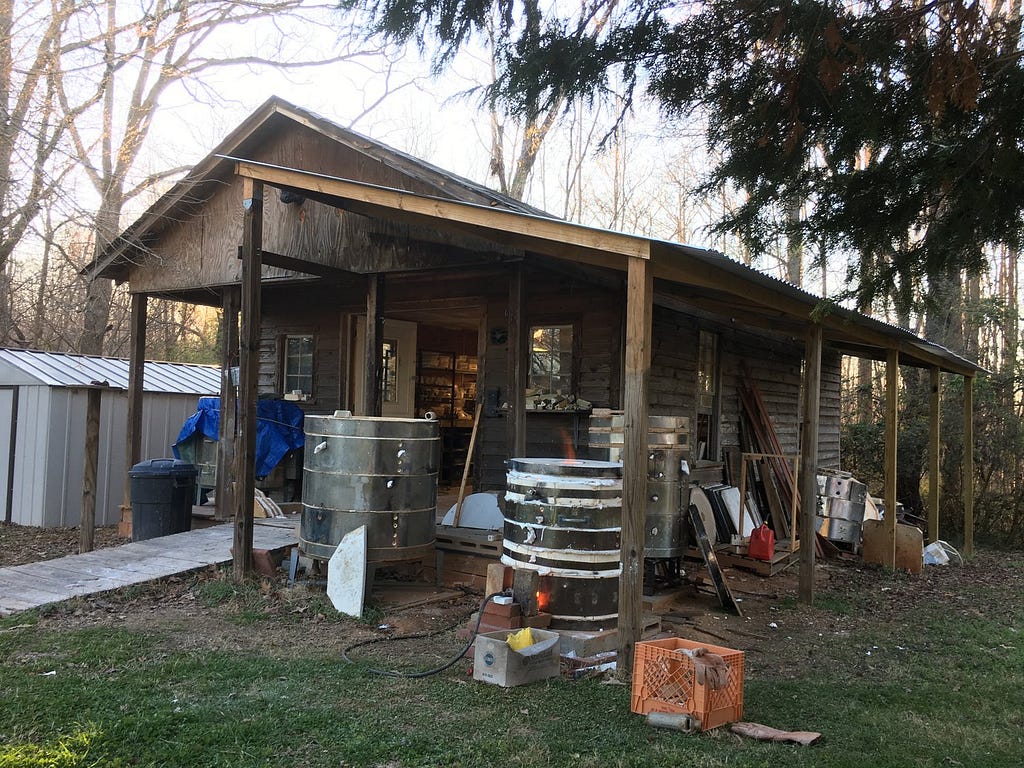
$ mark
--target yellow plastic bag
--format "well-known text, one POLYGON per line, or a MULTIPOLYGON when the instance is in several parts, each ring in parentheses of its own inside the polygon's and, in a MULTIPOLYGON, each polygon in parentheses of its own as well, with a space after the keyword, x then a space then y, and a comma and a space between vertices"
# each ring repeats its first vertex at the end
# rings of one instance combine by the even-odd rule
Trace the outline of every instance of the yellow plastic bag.
POLYGON ((533 645, 534 641, 530 627, 526 627, 514 633, 511 633, 507 638, 507 642, 510 648, 514 651, 518 651, 533 645))

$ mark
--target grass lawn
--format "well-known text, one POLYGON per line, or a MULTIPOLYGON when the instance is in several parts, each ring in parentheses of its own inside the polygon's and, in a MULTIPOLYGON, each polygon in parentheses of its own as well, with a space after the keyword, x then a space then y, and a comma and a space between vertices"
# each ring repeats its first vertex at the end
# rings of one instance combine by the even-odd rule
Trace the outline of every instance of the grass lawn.
MULTIPOLYGON (((466 661, 437 676, 419 680, 372 677, 365 670, 416 652, 418 641, 364 647, 353 665, 343 662, 336 647, 355 630, 370 632, 366 624, 265 609, 274 596, 264 589, 233 590, 196 581, 178 585, 177 594, 192 594, 196 611, 174 621, 138 621, 133 613, 161 614, 159 595, 148 602, 132 595, 106 609, 104 622, 75 620, 75 612, 45 611, 0 619, 0 768, 11 766, 492 766, 569 766, 576 768, 627 766, 965 766, 1021 768, 1024 754, 1024 555, 987 555, 980 564, 923 579, 860 569, 831 580, 812 610, 781 597, 763 608, 781 629, 748 650, 744 718, 784 729, 821 731, 825 739, 809 748, 749 741, 719 729, 697 736, 650 728, 629 710, 629 687, 596 679, 551 681, 507 690, 471 680, 466 661), (279 637, 283 626, 293 640, 258 650, 262 637, 279 637), (221 633, 200 617, 219 612, 228 631, 221 633)), ((448 652, 460 647, 453 633, 436 640, 448 652)))

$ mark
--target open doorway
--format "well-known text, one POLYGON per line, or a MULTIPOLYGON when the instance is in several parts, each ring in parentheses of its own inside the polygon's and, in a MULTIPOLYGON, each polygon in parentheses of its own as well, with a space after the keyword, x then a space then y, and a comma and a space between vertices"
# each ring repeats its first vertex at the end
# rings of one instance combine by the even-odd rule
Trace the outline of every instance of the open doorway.
MULTIPOLYGON (((473 458, 468 453, 477 406, 484 394, 478 388, 482 372, 481 352, 484 311, 483 306, 390 310, 384 324, 382 371, 382 415, 421 419, 428 413, 434 414, 439 422, 441 435, 441 458, 438 480, 441 492, 459 487, 465 468, 469 464, 468 494, 474 485, 473 458)), ((365 316, 357 316, 351 354, 354 403, 361 403, 365 364, 365 316)))

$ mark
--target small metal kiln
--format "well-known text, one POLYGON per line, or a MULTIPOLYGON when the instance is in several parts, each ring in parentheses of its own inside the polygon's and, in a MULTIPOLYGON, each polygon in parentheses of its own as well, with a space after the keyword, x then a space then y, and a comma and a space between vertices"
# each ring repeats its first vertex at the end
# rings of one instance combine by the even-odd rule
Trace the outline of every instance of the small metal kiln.
POLYGON ((589 630, 611 628, 616 625, 618 613, 622 495, 622 466, 615 462, 549 458, 514 458, 509 461, 507 484, 502 562, 515 568, 536 570, 540 577, 538 604, 542 611, 552 614, 552 628, 589 630))

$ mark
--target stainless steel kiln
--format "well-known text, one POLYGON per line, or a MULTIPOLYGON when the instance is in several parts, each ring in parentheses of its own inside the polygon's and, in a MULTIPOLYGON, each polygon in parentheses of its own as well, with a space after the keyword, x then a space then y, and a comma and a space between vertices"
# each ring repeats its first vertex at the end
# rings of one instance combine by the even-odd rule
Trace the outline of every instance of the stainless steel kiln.
MULTIPOLYGON (((688 452, 688 417, 652 415, 648 417, 648 472, 644 551, 645 558, 679 558, 683 556, 688 542, 687 512, 689 505, 689 478, 686 460, 688 452)), ((617 412, 597 412, 589 418, 589 444, 591 457, 620 462, 623 442, 624 416, 617 412)))
POLYGON ((306 415, 305 420, 306 439, 299 546, 302 552, 317 559, 329 559, 344 536, 362 525, 367 525, 368 562, 388 562, 416 560, 430 554, 434 545, 437 478, 440 459, 439 423, 429 420, 371 417, 306 415))

